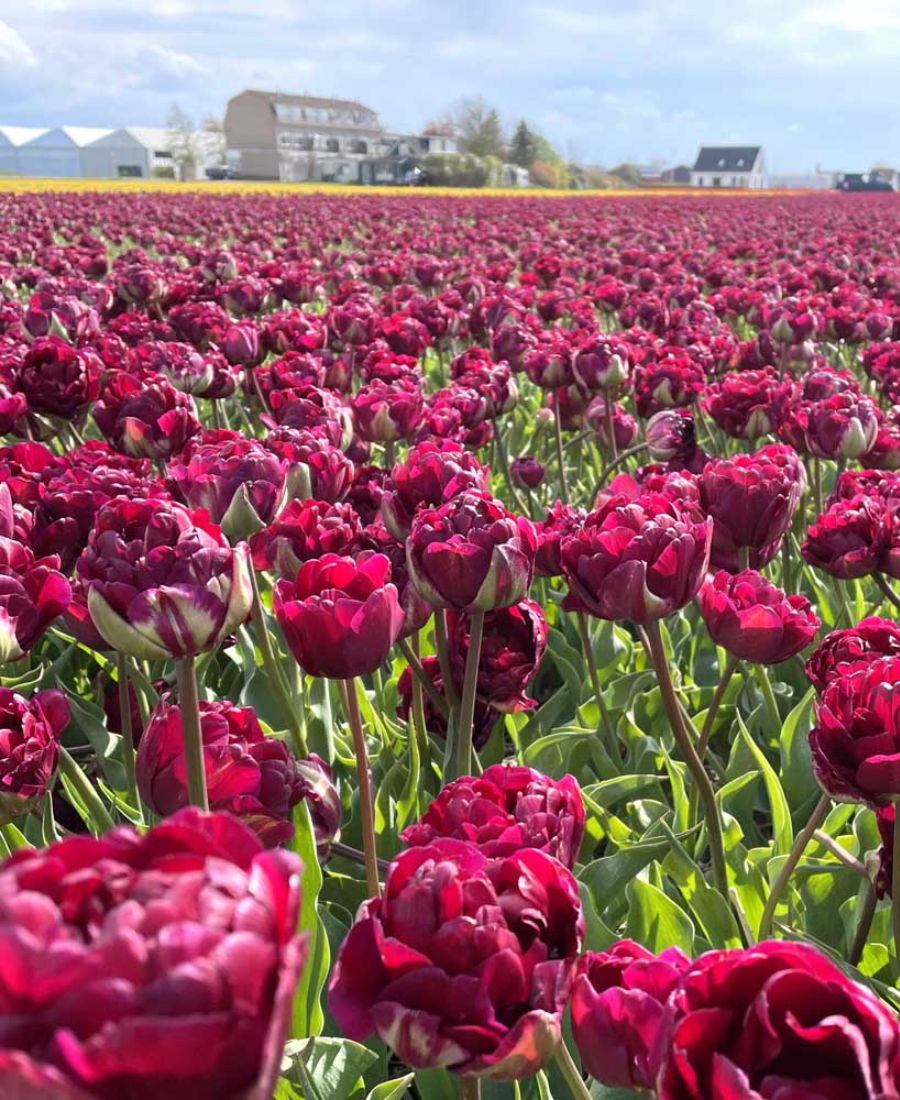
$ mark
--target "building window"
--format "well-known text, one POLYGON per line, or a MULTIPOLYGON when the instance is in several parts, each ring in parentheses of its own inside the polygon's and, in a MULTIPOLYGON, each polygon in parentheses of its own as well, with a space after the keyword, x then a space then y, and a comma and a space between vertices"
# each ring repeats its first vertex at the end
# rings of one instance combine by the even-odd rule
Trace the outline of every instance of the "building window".
POLYGON ((712 179, 712 187, 721 187, 721 177, 715 175, 712 179))
POLYGON ((351 153, 365 155, 368 153, 368 142, 358 139, 351 141, 351 153))
POLYGON ((325 148, 327 152, 334 153, 338 153, 340 150, 340 144, 337 138, 329 138, 325 140, 325 148))
POLYGON ((697 180, 697 186, 702 187, 704 186, 704 178, 703 176, 699 176, 697 180))

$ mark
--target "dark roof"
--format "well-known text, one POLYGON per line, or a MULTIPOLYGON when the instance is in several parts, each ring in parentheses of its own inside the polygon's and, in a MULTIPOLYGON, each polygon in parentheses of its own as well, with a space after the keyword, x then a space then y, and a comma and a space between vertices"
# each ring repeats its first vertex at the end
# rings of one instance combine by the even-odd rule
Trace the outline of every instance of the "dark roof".
POLYGON ((761 146, 712 146, 700 148, 693 171, 750 171, 761 153, 761 146))
POLYGON ((258 89, 246 89, 242 94, 248 93, 261 96, 273 102, 304 106, 334 108, 352 108, 361 109, 374 115, 375 111, 356 100, 321 97, 302 94, 294 94, 258 89))

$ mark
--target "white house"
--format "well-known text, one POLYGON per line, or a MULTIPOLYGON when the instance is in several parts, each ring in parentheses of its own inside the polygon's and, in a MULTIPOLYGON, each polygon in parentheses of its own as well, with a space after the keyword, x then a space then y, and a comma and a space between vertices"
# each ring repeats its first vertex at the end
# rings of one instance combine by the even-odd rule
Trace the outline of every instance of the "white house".
POLYGON ((20 150, 23 145, 46 132, 39 128, 8 126, 0 126, 0 174, 21 174, 20 163, 20 150))
POLYGON ((709 146, 701 147, 690 174, 690 182, 693 187, 751 189, 764 189, 769 185, 763 149, 759 146, 709 146))
POLYGON ((175 176, 175 168, 172 154, 169 148, 169 136, 166 130, 140 127, 126 127, 104 134, 84 147, 82 159, 83 175, 92 178, 110 178, 123 177, 150 178, 154 176, 175 176))
POLYGON ((61 126, 39 133, 18 148, 18 173, 25 176, 63 178, 84 177, 84 151, 87 146, 110 133, 107 129, 61 126))

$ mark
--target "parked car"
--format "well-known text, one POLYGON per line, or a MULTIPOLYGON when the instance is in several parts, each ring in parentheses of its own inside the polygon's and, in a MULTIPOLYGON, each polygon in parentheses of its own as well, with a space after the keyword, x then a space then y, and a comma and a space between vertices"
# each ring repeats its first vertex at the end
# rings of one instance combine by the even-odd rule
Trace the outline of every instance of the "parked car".
POLYGON ((890 182, 874 171, 873 173, 847 173, 838 178, 836 189, 846 192, 876 192, 893 191, 894 189, 890 182))
POLYGON ((210 165, 205 170, 206 176, 211 180, 226 180, 238 178, 239 174, 236 168, 228 164, 210 165))
POLYGON ((405 186, 429 186, 430 180, 427 172, 419 167, 415 167, 404 173, 399 182, 405 186))

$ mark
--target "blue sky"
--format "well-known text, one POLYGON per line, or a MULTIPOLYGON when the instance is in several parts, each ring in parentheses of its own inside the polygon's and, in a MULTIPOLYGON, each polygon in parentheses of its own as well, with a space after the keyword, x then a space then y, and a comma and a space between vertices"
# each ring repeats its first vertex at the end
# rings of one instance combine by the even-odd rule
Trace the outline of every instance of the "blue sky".
POLYGON ((524 115, 577 159, 610 165, 623 159, 689 161, 700 143, 764 143, 773 170, 864 169, 876 162, 900 163, 900 120, 895 91, 900 53, 900 0, 676 0, 257 0, 16 0, 0 0, 0 123, 26 125, 162 125, 173 100, 197 117, 222 113, 227 98, 247 85, 357 97, 376 109, 387 126, 414 131, 459 97, 478 93, 497 106, 509 124, 524 115))

